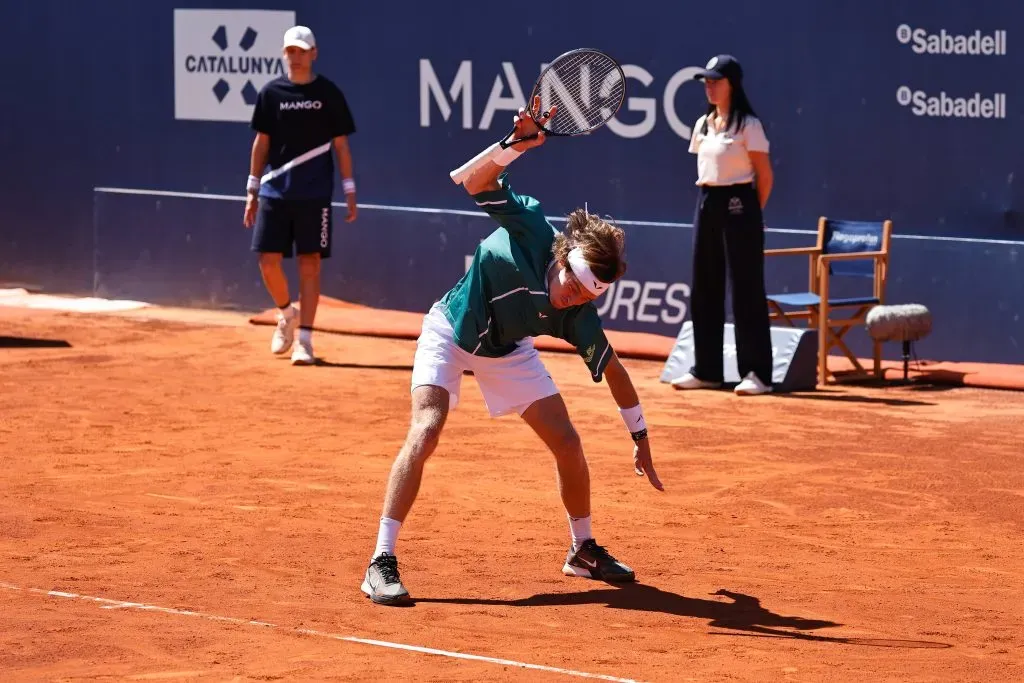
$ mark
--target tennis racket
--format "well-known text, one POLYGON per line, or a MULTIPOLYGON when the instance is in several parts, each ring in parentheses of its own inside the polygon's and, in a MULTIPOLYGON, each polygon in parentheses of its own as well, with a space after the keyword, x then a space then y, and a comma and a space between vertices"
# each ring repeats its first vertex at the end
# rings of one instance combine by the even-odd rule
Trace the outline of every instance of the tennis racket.
MULTIPOLYGON (((581 48, 569 51, 559 56, 543 70, 534 85, 521 116, 529 116, 546 136, 570 137, 588 134, 607 123, 619 110, 625 95, 625 77, 621 67, 613 58, 596 49, 581 48), (536 97, 540 97, 540 108, 535 111, 532 105, 536 97), (553 107, 556 114, 543 123, 537 119, 545 120, 553 107)), ((496 149, 503 150, 517 143, 537 137, 538 132, 516 139, 510 139, 516 133, 514 127, 502 141, 493 145, 449 174, 456 184, 460 184, 476 170, 487 162, 496 149)))

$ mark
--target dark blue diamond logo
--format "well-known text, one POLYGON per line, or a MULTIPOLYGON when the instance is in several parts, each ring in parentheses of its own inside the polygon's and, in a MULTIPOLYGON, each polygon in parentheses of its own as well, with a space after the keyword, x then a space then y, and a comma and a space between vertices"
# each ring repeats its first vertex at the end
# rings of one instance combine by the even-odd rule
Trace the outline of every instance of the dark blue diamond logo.
POLYGON ((245 32, 239 43, 239 46, 242 50, 247 51, 254 45, 258 34, 255 30, 250 27, 248 27, 245 32))
POLYGON ((212 37, 213 42, 223 51, 227 48, 227 34, 225 25, 221 25, 216 30, 212 37))
POLYGON ((213 91, 219 102, 223 102, 224 99, 230 91, 230 86, 224 79, 220 79, 213 87, 213 91))
POLYGON ((241 92, 243 99, 247 105, 255 105, 258 92, 251 81, 247 81, 241 92))

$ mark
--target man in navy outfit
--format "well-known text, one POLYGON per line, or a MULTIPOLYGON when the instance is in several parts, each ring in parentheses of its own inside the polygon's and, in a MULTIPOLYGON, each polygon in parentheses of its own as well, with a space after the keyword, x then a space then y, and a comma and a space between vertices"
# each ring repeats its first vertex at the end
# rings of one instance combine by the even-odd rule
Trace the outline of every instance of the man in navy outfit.
POLYGON ((271 343, 271 352, 282 355, 292 348, 291 360, 296 366, 316 363, 311 338, 320 291, 321 259, 330 258, 332 235, 332 199, 334 184, 334 155, 337 155, 346 198, 348 223, 356 219, 357 206, 348 136, 355 132, 354 121, 342 91, 329 79, 312 71, 317 52, 315 37, 309 28, 295 25, 284 34, 283 54, 288 74, 270 81, 258 93, 250 124, 256 133, 251 152, 244 221, 246 228, 254 228, 252 250, 259 253, 259 265, 266 288, 278 309, 278 322, 271 343), (299 311, 294 308, 281 261, 294 255, 298 258, 299 286, 299 311), (299 333, 298 344, 294 344, 297 326, 299 333))

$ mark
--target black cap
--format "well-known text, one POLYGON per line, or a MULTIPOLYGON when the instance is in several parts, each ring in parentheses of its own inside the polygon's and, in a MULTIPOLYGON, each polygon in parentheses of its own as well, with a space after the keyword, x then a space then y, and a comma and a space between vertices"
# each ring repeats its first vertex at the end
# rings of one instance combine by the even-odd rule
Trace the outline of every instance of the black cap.
POLYGON ((726 79, 735 84, 741 82, 743 77, 743 72, 741 66, 734 56, 723 54, 714 57, 708 62, 704 70, 695 75, 694 79, 698 80, 707 79, 726 79))

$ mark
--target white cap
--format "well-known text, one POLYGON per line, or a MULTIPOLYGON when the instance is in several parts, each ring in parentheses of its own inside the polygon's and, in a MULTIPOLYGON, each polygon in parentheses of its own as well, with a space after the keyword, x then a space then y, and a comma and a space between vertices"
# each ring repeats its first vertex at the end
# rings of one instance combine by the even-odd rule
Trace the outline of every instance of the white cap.
POLYGON ((298 47, 304 50, 309 50, 316 47, 316 42, 313 32, 308 27, 302 26, 294 26, 286 31, 284 35, 283 47, 293 46, 298 47))

